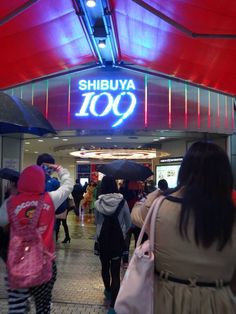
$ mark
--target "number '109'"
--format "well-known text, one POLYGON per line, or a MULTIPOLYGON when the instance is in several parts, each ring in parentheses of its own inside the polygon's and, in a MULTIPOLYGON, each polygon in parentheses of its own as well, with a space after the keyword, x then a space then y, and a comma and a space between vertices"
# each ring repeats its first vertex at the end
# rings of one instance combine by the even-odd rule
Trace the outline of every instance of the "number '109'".
POLYGON ((104 92, 103 92, 97 95, 96 94, 95 92, 88 92, 81 95, 85 98, 84 99, 80 111, 75 114, 78 117, 82 117, 89 116, 89 114, 96 117, 103 117, 107 115, 112 111, 115 116, 120 117, 111 127, 115 127, 119 125, 128 117, 132 114, 135 108, 137 102, 136 97, 132 92, 122 92, 116 96, 114 97, 110 94, 112 93, 104 92), (96 108, 98 100, 103 96, 107 97, 107 104, 103 111, 104 112, 99 113, 97 112, 97 108, 96 108), (126 111, 124 112, 120 112, 119 109, 119 105, 125 95, 125 97, 129 96, 130 98, 130 104, 126 111))

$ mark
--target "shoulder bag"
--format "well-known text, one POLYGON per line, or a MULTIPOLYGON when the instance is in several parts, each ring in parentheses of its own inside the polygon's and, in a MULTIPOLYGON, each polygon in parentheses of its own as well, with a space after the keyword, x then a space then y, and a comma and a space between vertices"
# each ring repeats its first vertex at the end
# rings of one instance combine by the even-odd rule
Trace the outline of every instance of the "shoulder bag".
POLYGON ((140 233, 137 243, 137 246, 132 257, 122 282, 115 304, 115 310, 117 314, 153 314, 154 306, 154 240, 156 219, 160 205, 165 197, 160 195, 153 203, 149 210, 140 233), (145 241, 141 246, 140 244, 146 228, 149 224, 150 228, 149 240, 145 241))

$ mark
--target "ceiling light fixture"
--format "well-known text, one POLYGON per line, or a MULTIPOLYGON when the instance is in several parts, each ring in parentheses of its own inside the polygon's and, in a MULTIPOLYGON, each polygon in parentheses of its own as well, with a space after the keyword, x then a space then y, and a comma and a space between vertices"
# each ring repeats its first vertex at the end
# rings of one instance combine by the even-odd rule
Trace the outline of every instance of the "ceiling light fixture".
POLYGON ((88 160, 89 159, 128 159, 145 160, 152 159, 157 157, 164 157, 170 155, 164 152, 159 152, 159 153, 155 150, 148 149, 148 150, 123 149, 98 149, 96 150, 85 150, 70 152, 69 154, 75 157, 79 157, 79 158, 88 160))
POLYGON ((106 40, 105 39, 103 40, 99 40, 98 45, 99 48, 104 49, 106 46, 106 40))
POLYGON ((86 3, 87 6, 91 8, 95 7, 96 5, 96 0, 87 0, 86 3))

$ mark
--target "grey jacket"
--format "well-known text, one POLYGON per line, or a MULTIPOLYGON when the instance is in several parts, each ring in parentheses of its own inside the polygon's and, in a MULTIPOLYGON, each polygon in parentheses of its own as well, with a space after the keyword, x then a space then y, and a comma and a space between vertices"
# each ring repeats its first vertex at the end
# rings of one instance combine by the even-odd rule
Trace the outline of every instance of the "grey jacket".
MULTIPOLYGON (((100 195, 98 199, 95 203, 95 213, 96 235, 96 239, 98 238, 101 230, 102 224, 104 220, 103 214, 108 215, 109 215, 113 214, 116 210, 119 204, 123 198, 123 195, 119 193, 111 193, 109 194, 104 194, 100 195)), ((125 238, 126 233, 131 226, 131 218, 129 208, 127 202, 125 201, 123 206, 119 214, 118 219, 124 236, 125 238)))

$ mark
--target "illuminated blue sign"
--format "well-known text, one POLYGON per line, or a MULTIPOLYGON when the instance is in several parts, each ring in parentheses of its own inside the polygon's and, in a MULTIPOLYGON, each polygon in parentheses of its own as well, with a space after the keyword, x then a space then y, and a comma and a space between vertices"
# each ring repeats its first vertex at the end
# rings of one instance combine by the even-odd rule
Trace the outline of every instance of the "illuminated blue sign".
POLYGON ((119 125, 132 114, 136 106, 137 100, 134 92, 136 89, 133 79, 113 80, 107 80, 103 79, 101 80, 80 80, 78 84, 79 91, 89 91, 81 95, 85 98, 84 99, 79 112, 75 113, 75 116, 80 117, 87 117, 91 115, 95 117, 104 117, 111 113, 115 116, 119 118, 111 127, 115 127, 119 125), (129 106, 125 112, 120 112, 119 107, 125 97, 126 101, 129 97, 129 106), (102 112, 97 111, 98 107, 98 103, 100 98, 105 99, 107 104, 102 112))

